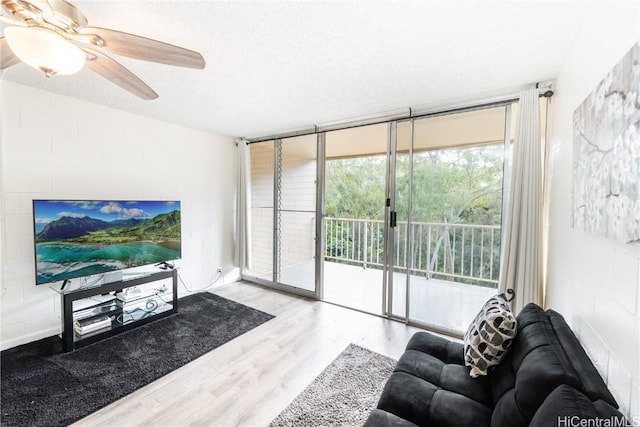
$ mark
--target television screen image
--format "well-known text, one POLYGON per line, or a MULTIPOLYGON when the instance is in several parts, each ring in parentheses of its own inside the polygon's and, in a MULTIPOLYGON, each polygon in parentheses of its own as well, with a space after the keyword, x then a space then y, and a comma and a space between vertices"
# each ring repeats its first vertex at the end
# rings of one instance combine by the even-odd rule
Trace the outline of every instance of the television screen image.
POLYGON ((37 285, 174 260, 181 258, 181 214, 179 201, 81 201, 59 200, 33 200, 33 209, 37 285))

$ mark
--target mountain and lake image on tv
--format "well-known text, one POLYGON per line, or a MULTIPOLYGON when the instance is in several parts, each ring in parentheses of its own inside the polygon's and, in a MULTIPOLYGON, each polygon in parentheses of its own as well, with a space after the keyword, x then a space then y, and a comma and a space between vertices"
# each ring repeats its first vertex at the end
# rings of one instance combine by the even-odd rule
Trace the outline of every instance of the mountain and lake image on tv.
POLYGON ((36 268, 36 285, 48 283, 174 260, 181 258, 181 214, 179 201, 80 201, 58 200, 33 200, 36 268))

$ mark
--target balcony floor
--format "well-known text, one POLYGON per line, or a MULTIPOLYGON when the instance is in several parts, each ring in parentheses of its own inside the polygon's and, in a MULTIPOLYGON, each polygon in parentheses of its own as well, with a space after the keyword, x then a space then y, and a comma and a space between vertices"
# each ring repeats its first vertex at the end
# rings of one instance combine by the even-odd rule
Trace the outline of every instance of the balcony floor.
MULTIPOLYGON (((441 280, 412 275, 410 279, 410 319, 417 322, 463 333, 486 300, 497 293, 496 289, 441 280)), ((329 302, 376 314, 382 314, 382 271, 326 261, 324 265, 324 299, 329 302)), ((282 282, 296 286, 296 287, 313 291, 313 261, 282 268, 282 282)), ((394 273, 393 310, 393 314, 403 317, 406 303, 406 276, 402 273, 394 273)))

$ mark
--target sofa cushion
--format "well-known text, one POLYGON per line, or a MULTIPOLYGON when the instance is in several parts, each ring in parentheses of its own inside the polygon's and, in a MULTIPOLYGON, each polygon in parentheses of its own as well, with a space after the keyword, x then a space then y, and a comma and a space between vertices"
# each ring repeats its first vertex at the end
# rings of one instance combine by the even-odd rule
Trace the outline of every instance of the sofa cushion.
POLYGON ((424 380, 444 390, 462 395, 489 408, 493 407, 490 385, 489 381, 483 378, 478 380, 473 379, 468 375, 468 371, 465 366, 456 364, 447 364, 431 355, 414 350, 407 350, 400 359, 396 367, 395 372, 403 372, 409 374, 414 377, 424 380))
POLYGON ((475 379, 469 377, 467 368, 463 365, 462 354, 463 348, 461 344, 424 332, 420 332, 415 334, 407 345, 407 349, 400 359, 394 372, 386 384, 379 401, 378 408, 420 426, 447 426, 454 425, 467 426, 471 425, 490 426, 492 403, 490 381, 486 377, 475 379), (451 414, 457 414, 453 425, 451 414))
POLYGON ((374 409, 369 416, 365 422, 364 427, 417 427, 416 425, 395 415, 388 412, 383 411, 379 409, 374 409))
POLYGON ((406 346, 406 350, 416 350, 431 355, 445 363, 464 365, 463 352, 463 344, 426 332, 419 331, 414 334, 406 346))
MULTIPOLYGON (((491 409, 468 397, 441 388, 423 379, 404 372, 394 372, 387 382, 381 396, 378 407, 380 409, 393 414, 419 426, 428 426, 432 427, 457 425, 464 426, 474 425, 479 426, 490 426, 491 420, 491 409)), ((469 376, 465 372, 465 377, 469 376)))
POLYGON ((567 385, 561 385, 554 390, 545 400, 534 416, 528 427, 544 427, 553 425, 557 426, 562 425, 610 425, 605 423, 605 420, 613 425, 627 425, 626 421, 623 416, 612 406, 601 400, 593 402, 586 396, 575 389, 567 385), (614 419, 619 421, 616 423, 611 423, 614 419))
POLYGON ((486 302, 470 325, 464 337, 464 355, 465 365, 470 368, 469 376, 474 377, 487 375, 489 368, 499 364, 505 356, 516 334, 517 326, 517 321, 504 294, 500 294, 491 298, 486 302))

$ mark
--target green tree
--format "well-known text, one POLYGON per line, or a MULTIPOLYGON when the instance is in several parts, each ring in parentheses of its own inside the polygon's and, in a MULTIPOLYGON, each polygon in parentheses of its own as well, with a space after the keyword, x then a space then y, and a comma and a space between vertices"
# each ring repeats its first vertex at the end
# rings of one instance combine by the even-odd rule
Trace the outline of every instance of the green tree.
MULTIPOLYGON (((440 150, 414 154, 412 214, 413 221, 432 222, 455 224, 459 223, 489 225, 500 224, 501 220, 503 155, 501 146, 487 146, 440 150)), ((408 173, 397 180, 398 195, 396 200, 407 201, 408 173)), ((408 170, 408 156, 404 156, 397 166, 398 170, 408 170)), ((406 202, 396 205, 399 215, 406 219, 406 202)))
MULTIPOLYGON (((502 197, 502 145, 450 149, 413 153, 413 221, 493 225, 500 224, 502 197)), ((327 216, 360 219, 383 219, 385 204, 385 183, 386 161, 384 156, 327 160, 325 196, 327 216)), ((396 208, 399 219, 407 219, 407 209, 409 166, 408 156, 401 153, 397 156, 396 172, 396 208)))
POLYGON ((326 185, 325 189, 326 215, 330 217, 361 219, 382 219, 384 215, 386 158, 382 156, 367 157, 333 160, 329 160, 326 165, 326 185))
MULTIPOLYGON (((501 144, 496 145, 437 150, 414 153, 413 160, 412 223, 501 225, 503 158, 503 148, 501 144)), ((386 158, 382 155, 368 157, 328 160, 326 166, 325 210, 328 217, 380 220, 384 218, 386 158)), ((428 265, 429 269, 452 273, 454 268, 451 259, 464 260, 465 270, 462 274, 468 274, 481 268, 485 271, 493 271, 496 279, 499 269, 497 257, 490 257, 488 252, 499 253, 499 233, 473 236, 475 243, 463 246, 451 243, 463 239, 462 229, 442 226, 428 244, 434 247, 432 259, 421 259, 422 266, 428 265)), ((327 252, 339 258, 346 252, 356 253, 379 250, 383 236, 371 229, 367 238, 380 240, 369 248, 363 248, 360 235, 350 228, 354 225, 338 224, 337 232, 327 240, 327 252)), ((407 215, 410 164, 407 153, 398 153, 396 164, 396 207, 398 222, 406 221, 407 215)), ((428 238, 421 235, 423 228, 414 227, 411 231, 415 240, 428 238)), ((398 240, 401 257, 404 249, 402 236, 398 240)), ((426 251, 419 255, 426 258, 426 251)))

